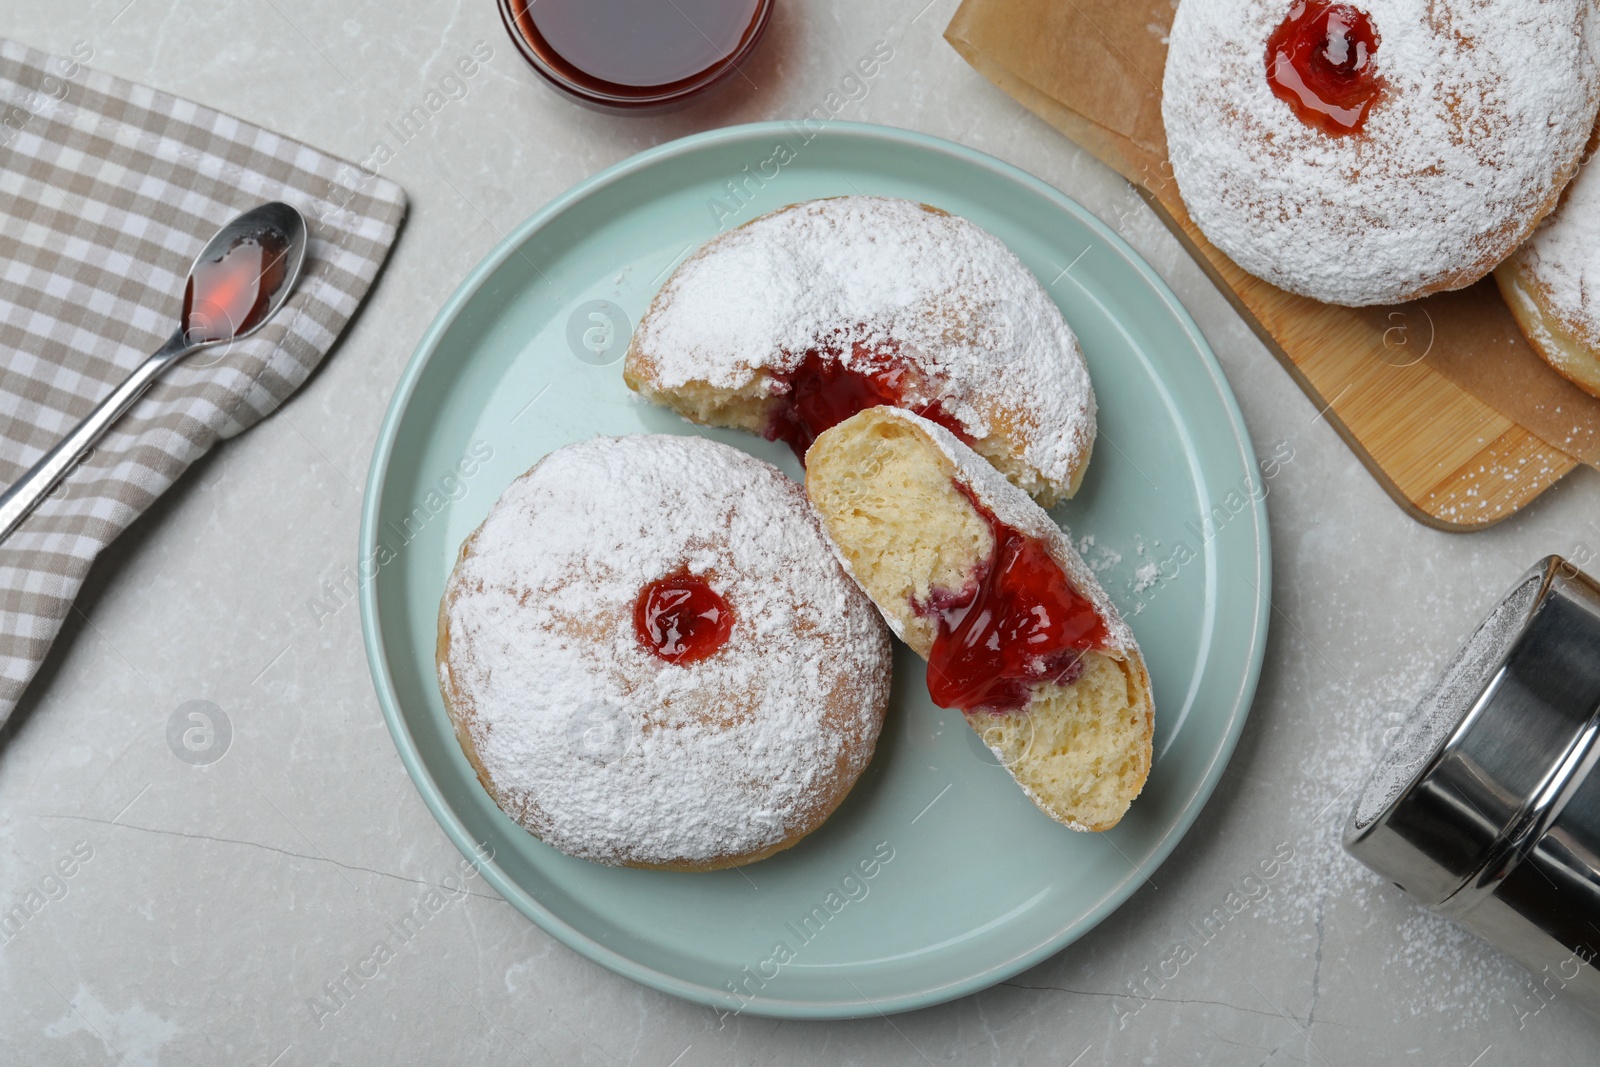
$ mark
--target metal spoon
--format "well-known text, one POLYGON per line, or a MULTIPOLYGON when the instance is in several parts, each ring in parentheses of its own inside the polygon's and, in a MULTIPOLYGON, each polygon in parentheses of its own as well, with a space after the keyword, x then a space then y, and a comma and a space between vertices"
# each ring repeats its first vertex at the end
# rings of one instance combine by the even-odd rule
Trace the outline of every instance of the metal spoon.
POLYGON ((187 281, 181 322, 167 342, 133 371, 93 411, 0 496, 0 540, 4 540, 71 469, 117 419, 126 412, 157 377, 174 364, 201 349, 243 338, 268 321, 283 304, 301 273, 308 239, 306 222, 298 210, 286 203, 271 201, 235 217, 211 239, 191 266, 187 281))

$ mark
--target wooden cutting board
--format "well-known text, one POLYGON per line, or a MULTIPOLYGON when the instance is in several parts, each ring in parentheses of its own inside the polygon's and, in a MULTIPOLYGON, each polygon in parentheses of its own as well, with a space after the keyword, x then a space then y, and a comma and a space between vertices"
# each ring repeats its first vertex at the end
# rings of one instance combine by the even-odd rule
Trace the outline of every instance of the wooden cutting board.
POLYGON ((1160 82, 1175 0, 966 0, 945 32, 946 38, 980 73, 1123 175, 1170 227, 1314 404, 1396 502, 1419 522, 1448 531, 1478 530, 1508 517, 1557 481, 1579 462, 1459 385, 1453 370, 1476 358, 1519 361, 1518 389, 1541 391, 1537 411, 1586 401, 1528 348, 1492 281, 1403 305, 1358 309, 1331 306, 1285 292, 1246 273, 1208 242, 1190 220, 1171 177, 1160 120, 1160 82))

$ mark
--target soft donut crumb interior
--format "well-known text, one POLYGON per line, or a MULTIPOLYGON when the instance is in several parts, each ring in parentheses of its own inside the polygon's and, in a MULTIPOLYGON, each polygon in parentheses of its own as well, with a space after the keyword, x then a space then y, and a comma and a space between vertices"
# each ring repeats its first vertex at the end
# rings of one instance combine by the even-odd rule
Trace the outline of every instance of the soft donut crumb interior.
POLYGON ((767 428, 772 401, 767 394, 767 375, 757 375, 744 389, 734 390, 718 388, 705 382, 691 381, 670 390, 658 390, 648 378, 636 376, 630 366, 624 369, 624 379, 632 389, 652 402, 675 411, 680 417, 697 424, 732 428, 760 434, 767 428))
POLYGON ((895 620, 905 642, 926 659, 936 630, 931 616, 916 613, 912 605, 927 605, 932 590, 961 591, 993 550, 993 538, 987 523, 953 484, 953 465, 932 444, 922 447, 921 435, 911 424, 892 418, 874 417, 870 410, 822 434, 807 455, 807 491, 836 544, 845 552, 855 578, 879 608, 895 620))
POLYGON ((967 721, 1033 800, 1052 815, 1098 830, 1116 824, 1141 789, 1149 769, 1146 710, 1125 663, 1102 653, 1086 652, 1084 673, 1069 687, 1045 683, 1037 687, 1024 714, 993 715, 982 711, 966 715, 967 721))

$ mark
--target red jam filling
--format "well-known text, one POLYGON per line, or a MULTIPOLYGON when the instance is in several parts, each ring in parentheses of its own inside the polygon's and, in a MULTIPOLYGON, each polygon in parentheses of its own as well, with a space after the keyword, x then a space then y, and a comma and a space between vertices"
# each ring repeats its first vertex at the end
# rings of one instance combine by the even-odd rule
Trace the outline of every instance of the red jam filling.
POLYGON ((287 269, 285 242, 274 230, 238 238, 217 258, 196 263, 186 288, 182 318, 187 339, 192 343, 229 340, 255 327, 269 307, 272 294, 277 290, 287 269))
POLYGON ((766 440, 784 440, 802 462, 811 444, 824 431, 868 408, 883 405, 907 408, 949 429, 964 441, 971 442, 957 420, 945 412, 939 402, 918 406, 904 403, 918 373, 891 348, 875 350, 857 341, 853 346, 851 366, 846 366, 835 349, 815 349, 807 352, 796 369, 775 377, 787 387, 772 413, 764 433, 766 440))
POLYGON ((728 604, 703 578, 685 572, 652 582, 642 590, 634 606, 634 625, 639 640, 651 653, 668 662, 686 664, 702 660, 712 655, 727 642, 732 628, 733 616, 728 604))
POLYGON ((1031 686, 1047 681, 1068 685, 1081 674, 1083 653, 1105 647, 1110 635, 1091 603, 1076 592, 1042 543, 999 521, 962 486, 956 485, 990 526, 996 548, 972 586, 959 593, 935 592, 926 608, 937 616, 937 632, 928 661, 927 683, 931 697, 939 706, 969 711, 984 709, 996 714, 1021 710, 1028 702, 1031 686))
POLYGON ((1295 0, 1284 20, 1268 38, 1266 53, 1267 80, 1274 95, 1287 102, 1303 123, 1335 136, 1361 131, 1383 84, 1374 70, 1374 58, 1380 39, 1367 15, 1353 6, 1316 0, 1295 0))

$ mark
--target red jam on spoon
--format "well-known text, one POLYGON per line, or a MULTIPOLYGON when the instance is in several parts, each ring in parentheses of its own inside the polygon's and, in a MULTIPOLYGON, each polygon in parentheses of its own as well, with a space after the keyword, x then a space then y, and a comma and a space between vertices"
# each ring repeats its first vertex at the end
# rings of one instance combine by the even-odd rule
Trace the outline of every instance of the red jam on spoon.
POLYGON ((927 680, 930 696, 941 707, 972 711, 982 708, 995 714, 1021 710, 1028 702, 1031 685, 1046 681, 1068 685, 1082 673, 1082 657, 1086 651, 1104 649, 1110 633, 1090 602, 1076 592, 1042 543, 1001 522, 962 486, 957 486, 990 526, 996 549, 972 587, 957 593, 935 592, 928 607, 937 618, 937 632, 929 658, 927 680))
POLYGON ((275 230, 268 230, 259 234, 238 237, 220 257, 196 264, 186 286, 182 317, 186 338, 192 343, 229 340, 254 328, 267 311, 288 267, 286 242, 275 230))
POLYGON ((1287 102, 1301 120, 1312 127, 1336 136, 1360 132, 1383 85, 1373 66, 1380 39, 1368 16, 1353 6, 1316 0, 1295 0, 1283 22, 1269 35, 1266 52, 1267 81, 1274 95, 1287 102))
POLYGON ((733 624, 733 616, 728 604, 703 578, 685 572, 654 581, 642 590, 634 606, 634 625, 639 640, 653 654, 669 663, 686 664, 702 660, 717 652, 728 640, 733 624))
MULTIPOLYGON (((857 341, 853 351, 852 367, 847 367, 835 351, 823 349, 808 351, 797 368, 777 378, 789 387, 774 410, 763 435, 769 440, 784 440, 802 462, 809 447, 818 435, 861 411, 880 405, 908 407, 903 401, 916 373, 893 349, 872 349, 857 341)), ((945 427, 968 444, 972 441, 959 424, 937 401, 909 409, 945 427)))

